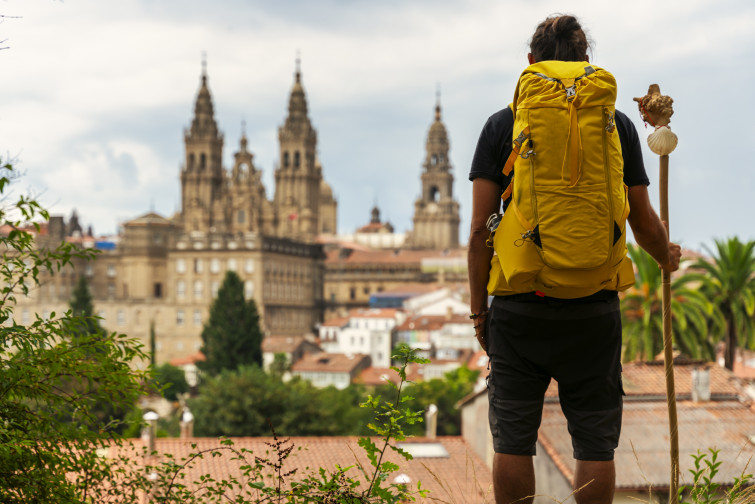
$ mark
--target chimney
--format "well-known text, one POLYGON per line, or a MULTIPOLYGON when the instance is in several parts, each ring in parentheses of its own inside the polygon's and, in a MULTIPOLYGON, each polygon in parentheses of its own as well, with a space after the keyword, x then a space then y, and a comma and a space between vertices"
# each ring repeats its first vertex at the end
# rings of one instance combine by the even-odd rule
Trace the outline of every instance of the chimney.
POLYGON ((438 409, 435 404, 430 404, 425 414, 426 430, 426 437, 429 439, 435 439, 437 435, 437 419, 438 409))
POLYGON ((692 370, 692 398, 693 402, 706 402, 710 400, 711 393, 710 388, 710 370, 707 366, 703 368, 696 368, 692 370))
POLYGON ((189 439, 193 437, 193 428, 194 418, 191 412, 188 407, 185 407, 182 414, 181 418, 180 427, 180 439, 189 439))
POLYGON ((146 423, 142 430, 142 434, 141 437, 143 444, 147 450, 147 455, 151 455, 155 450, 155 442, 157 426, 157 422, 159 415, 153 411, 149 411, 143 415, 143 419, 146 423))

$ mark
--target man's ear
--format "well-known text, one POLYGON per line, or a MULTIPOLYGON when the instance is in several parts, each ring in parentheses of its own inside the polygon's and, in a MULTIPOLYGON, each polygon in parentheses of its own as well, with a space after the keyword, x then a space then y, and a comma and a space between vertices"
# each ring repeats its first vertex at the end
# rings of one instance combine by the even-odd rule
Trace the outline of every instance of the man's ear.
POLYGON ((536 61, 534 57, 531 53, 528 53, 527 57, 530 65, 536 63, 536 61))

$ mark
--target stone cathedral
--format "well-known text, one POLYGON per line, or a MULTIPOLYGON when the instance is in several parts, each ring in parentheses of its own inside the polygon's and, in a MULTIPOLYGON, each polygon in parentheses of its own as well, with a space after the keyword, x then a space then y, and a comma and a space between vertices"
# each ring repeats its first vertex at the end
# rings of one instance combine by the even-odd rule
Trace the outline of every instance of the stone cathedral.
POLYGON ((186 232, 253 233, 288 238, 312 244, 320 234, 335 234, 337 206, 330 187, 323 179, 322 167, 317 157, 317 134, 309 118, 306 98, 301 80, 301 73, 297 65, 294 85, 289 98, 288 114, 278 132, 279 146, 279 159, 275 174, 275 190, 273 200, 268 200, 261 179, 261 172, 254 167, 253 156, 248 150, 247 139, 243 136, 230 173, 222 167, 223 137, 214 118, 214 112, 206 71, 203 71, 191 126, 185 133, 185 160, 181 172, 182 206, 180 225, 186 232))
MULTIPOLYGON (((442 120, 439 100, 427 137, 421 176, 421 196, 415 201, 414 226, 400 248, 370 248, 356 255, 337 238, 337 204, 330 186, 325 181, 317 150, 317 134, 310 119, 298 60, 285 118, 278 130, 278 159, 274 168, 275 190, 270 198, 243 131, 230 168, 223 166, 224 137, 216 121, 208 74, 204 64, 189 126, 183 131, 184 155, 180 164, 181 210, 169 218, 150 212, 124 223, 118 236, 99 240, 83 230, 75 213, 67 223, 62 216, 53 216, 36 238, 40 246, 50 246, 65 240, 101 250, 96 261, 67 266, 54 276, 42 277, 42 285, 18 302, 18 322, 28 324, 37 315, 65 312, 78 276, 86 275, 97 315, 103 318, 103 327, 141 339, 148 348, 153 333, 157 363, 180 359, 196 359, 201 345, 201 333, 210 308, 227 271, 235 271, 243 281, 245 298, 256 300, 263 332, 268 336, 313 335, 324 318, 354 307, 366 307, 371 295, 410 282, 434 282, 452 275, 464 281, 463 251, 458 248, 459 205, 453 197, 448 135, 442 120)), ((391 228, 378 222, 366 227, 372 232, 391 228)), ((376 208, 372 220, 380 218, 376 208)))

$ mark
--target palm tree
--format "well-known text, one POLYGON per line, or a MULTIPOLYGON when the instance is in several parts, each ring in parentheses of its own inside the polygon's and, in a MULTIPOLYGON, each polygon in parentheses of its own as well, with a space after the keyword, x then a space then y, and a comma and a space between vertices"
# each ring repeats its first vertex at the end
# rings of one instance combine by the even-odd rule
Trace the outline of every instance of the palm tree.
MULTIPOLYGON (((662 291, 662 272, 653 258, 639 246, 628 244, 629 254, 637 269, 635 284, 625 295, 622 304, 623 334, 623 358, 624 362, 635 360, 650 361, 663 350, 662 291)), ((723 332, 723 319, 699 287, 706 282, 706 276, 698 273, 683 273, 674 276, 671 283, 671 307, 674 342, 678 350, 695 359, 715 360, 715 343, 723 332)))
POLYGON ((699 259, 694 266, 704 271, 708 279, 703 286, 703 291, 718 309, 725 320, 724 347, 724 366, 731 371, 734 365, 735 353, 738 346, 752 348, 755 341, 753 315, 755 311, 755 241, 741 242, 736 236, 727 240, 715 240, 715 252, 706 247, 706 251, 711 255, 711 260, 699 259))

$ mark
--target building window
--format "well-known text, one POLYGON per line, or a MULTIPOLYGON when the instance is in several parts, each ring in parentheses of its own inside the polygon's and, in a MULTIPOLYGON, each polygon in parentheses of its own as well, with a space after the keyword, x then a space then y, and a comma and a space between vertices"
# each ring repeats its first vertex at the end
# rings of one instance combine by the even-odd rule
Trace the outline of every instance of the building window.
POLYGON ((369 295, 370 291, 369 287, 365 287, 363 288, 363 292, 365 295, 369 295))
POLYGON ((93 276, 93 268, 92 264, 87 264, 86 267, 85 274, 88 278, 89 277, 93 276))
POLYGON ((240 223, 240 224, 245 222, 245 211, 243 210, 239 210, 237 213, 237 222, 240 223))
POLYGON ((196 309, 195 309, 193 313, 193 322, 195 326, 200 326, 202 325, 201 312, 200 310, 196 309))
POLYGON ((183 326, 184 322, 184 310, 180 309, 176 311, 176 322, 177 326, 183 326))
POLYGON ((201 299, 203 295, 203 285, 201 281, 198 280, 194 282, 194 297, 197 299, 201 299))
POLYGON ((300 152, 298 151, 297 150, 294 154, 294 168, 299 168, 300 164, 300 152))
POLYGON ((352 287, 350 289, 349 299, 351 300, 355 300, 356 296, 356 288, 352 287))
POLYGON ((237 263, 236 259, 229 259, 227 262, 227 269, 230 271, 236 271, 237 267, 237 263))
POLYGON ((286 169, 289 165, 289 154, 287 151, 283 153, 283 164, 286 169))
POLYGON ((116 273, 115 265, 113 264, 108 264, 107 267, 107 276, 111 278, 114 277, 115 277, 116 273))
POLYGON ((247 259, 245 260, 245 264, 244 271, 247 273, 253 273, 255 268, 254 265, 254 260, 252 259, 247 259))
POLYGON ((200 156, 200 168, 201 170, 205 169, 206 165, 206 162, 207 158, 205 153, 202 153, 200 156))
POLYGON ((27 326, 30 322, 30 313, 28 309, 24 308, 22 312, 22 324, 27 326))
POLYGON ((113 298, 115 295, 116 290, 115 285, 116 284, 110 283, 107 288, 107 293, 108 297, 113 298))
POLYGON ((162 296, 162 285, 160 282, 156 282, 153 287, 153 291, 155 299, 156 298, 161 298, 162 296))
POLYGON ((194 259, 193 263, 193 267, 194 273, 202 273, 203 271, 203 261, 200 259, 194 259))
POLYGON ((245 295, 246 299, 250 299, 253 297, 254 291, 254 285, 252 281, 248 280, 246 280, 244 285, 245 289, 245 295))
POLYGON ((179 280, 176 285, 176 295, 179 299, 185 297, 185 282, 181 280, 179 280))
POLYGON ((218 290, 219 288, 219 284, 217 281, 213 281, 212 283, 211 281, 211 294, 213 298, 217 297, 218 290))
POLYGON ((186 269, 186 265, 184 260, 179 258, 176 262, 176 272, 180 274, 184 273, 186 269))
POLYGON ((219 273, 220 271, 220 263, 219 259, 214 258, 211 260, 210 269, 211 273, 219 273))
POLYGON ((121 326, 125 325, 125 314, 123 310, 118 310, 117 313, 117 326, 121 326))

